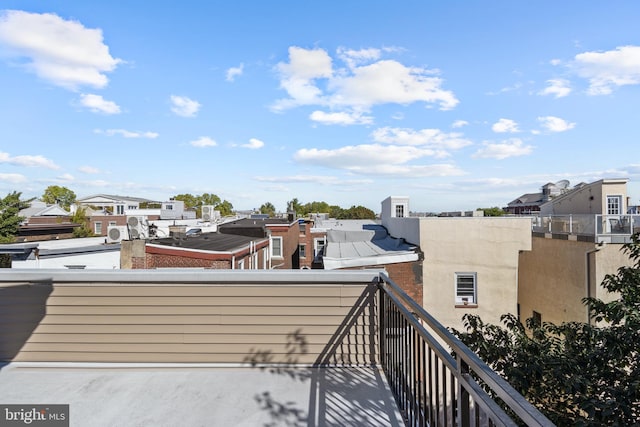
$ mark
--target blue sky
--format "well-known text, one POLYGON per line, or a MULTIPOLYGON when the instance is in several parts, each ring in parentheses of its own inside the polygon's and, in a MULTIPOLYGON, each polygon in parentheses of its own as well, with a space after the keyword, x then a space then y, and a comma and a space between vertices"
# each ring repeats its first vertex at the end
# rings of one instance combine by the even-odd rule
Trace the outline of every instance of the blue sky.
POLYGON ((640 3, 635 1, 490 1, 365 1, 237 1, 137 2, 4 0, 0 5, 0 194, 18 190, 26 197, 40 196, 48 185, 65 185, 81 197, 99 193, 127 195, 163 200, 180 193, 215 193, 239 209, 257 208, 267 200, 283 211, 288 200, 323 201, 345 207, 362 204, 378 213, 381 201, 389 195, 411 197, 411 210, 438 212, 504 205, 524 193, 536 192, 546 183, 566 179, 575 184, 606 178, 628 177, 631 204, 640 204, 640 149, 637 142, 640 105, 640 3))

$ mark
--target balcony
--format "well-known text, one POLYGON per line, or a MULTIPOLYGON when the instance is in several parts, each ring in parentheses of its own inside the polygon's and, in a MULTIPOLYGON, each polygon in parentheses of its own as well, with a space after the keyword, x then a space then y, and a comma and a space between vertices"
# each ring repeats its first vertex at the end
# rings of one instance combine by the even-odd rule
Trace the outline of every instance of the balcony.
POLYGON ((126 271, 5 270, 0 272, 0 360, 6 363, 0 370, 0 392, 4 404, 70 404, 71 425, 154 425, 421 426, 516 425, 551 426, 550 422, 380 271, 258 271, 182 270, 126 271))
POLYGON ((640 215, 601 215, 574 214, 570 215, 559 215, 537 216, 532 218, 532 229, 534 232, 550 234, 580 236, 582 240, 587 240, 596 243, 606 242, 607 243, 629 243, 631 235, 640 231, 640 215))

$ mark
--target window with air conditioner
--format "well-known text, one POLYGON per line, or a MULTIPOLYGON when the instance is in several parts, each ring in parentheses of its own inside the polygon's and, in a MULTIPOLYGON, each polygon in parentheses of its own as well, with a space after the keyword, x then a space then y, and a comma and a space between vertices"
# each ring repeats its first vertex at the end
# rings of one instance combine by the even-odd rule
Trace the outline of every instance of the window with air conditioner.
POLYGON ((476 273, 456 273, 455 276, 456 283, 455 284, 455 301, 456 305, 477 305, 477 277, 476 273))

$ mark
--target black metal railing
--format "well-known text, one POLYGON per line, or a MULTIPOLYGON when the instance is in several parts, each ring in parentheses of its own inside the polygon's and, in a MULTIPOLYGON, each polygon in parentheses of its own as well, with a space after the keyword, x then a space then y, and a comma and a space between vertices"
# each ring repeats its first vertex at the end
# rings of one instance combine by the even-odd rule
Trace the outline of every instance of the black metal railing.
POLYGON ((379 326, 380 362, 396 400, 408 426, 554 426, 551 422, 502 378, 483 362, 467 347, 438 322, 385 275, 381 273, 379 285, 379 326))

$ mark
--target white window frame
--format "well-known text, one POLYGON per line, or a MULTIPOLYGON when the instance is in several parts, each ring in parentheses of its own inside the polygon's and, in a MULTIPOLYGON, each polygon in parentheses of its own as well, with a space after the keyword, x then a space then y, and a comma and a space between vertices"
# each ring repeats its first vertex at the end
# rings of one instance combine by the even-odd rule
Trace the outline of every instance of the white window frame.
POLYGON ((101 221, 98 221, 94 222, 94 233, 98 235, 101 235, 102 233, 102 223, 101 221))
POLYGON ((283 258, 283 238, 280 236, 272 236, 271 239, 271 257, 274 258, 283 258), (279 241, 279 253, 276 253, 275 248, 274 242, 279 241))
POLYGON ((314 238, 314 257, 317 256, 321 249, 325 247, 326 245, 326 237, 324 238, 314 238), (322 242, 322 244, 319 243, 322 242))
POLYGON ((478 304, 478 296, 477 273, 473 272, 455 272, 455 301, 456 305, 469 305, 474 306, 478 304), (470 278, 472 285, 471 294, 468 284, 470 278), (462 283, 461 280, 465 280, 462 283))
POLYGON ((302 243, 304 244, 299 244, 299 257, 302 258, 306 258, 306 244, 302 243))
POLYGON ((606 195, 606 203, 607 215, 621 215, 623 212, 623 195, 606 195))
POLYGON ((395 207, 395 217, 399 218, 403 218, 405 213, 405 205, 403 204, 396 204, 395 207))

